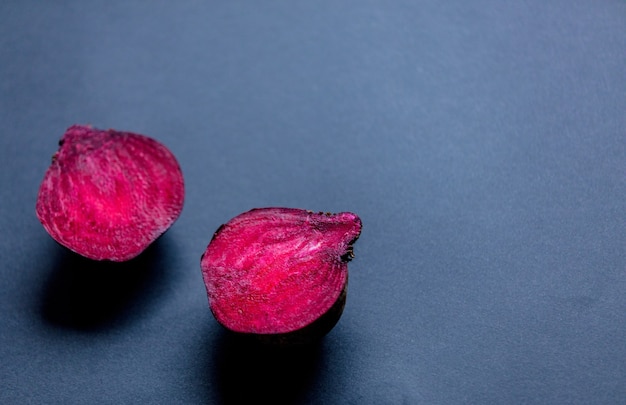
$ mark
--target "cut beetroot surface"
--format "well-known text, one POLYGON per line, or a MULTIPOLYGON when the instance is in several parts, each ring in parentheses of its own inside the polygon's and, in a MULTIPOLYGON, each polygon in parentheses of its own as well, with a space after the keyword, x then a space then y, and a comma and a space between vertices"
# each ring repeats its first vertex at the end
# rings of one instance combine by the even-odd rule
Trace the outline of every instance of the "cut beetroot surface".
POLYGON ((37 216, 47 231, 56 241, 82 256, 96 260, 126 261, 137 256, 170 227, 180 215, 184 200, 184 182, 180 167, 174 156, 165 146, 151 138, 137 134, 112 130, 100 130, 87 126, 76 125, 69 128, 59 142, 60 147, 45 175, 39 191, 36 207, 37 216))
POLYGON ((348 278, 347 262, 353 257, 352 246, 361 233, 361 221, 357 215, 346 212, 337 214, 319 213, 298 209, 282 208, 262 208, 243 213, 220 227, 214 235, 201 260, 201 267, 211 309, 217 321, 229 330, 243 334, 284 336, 304 331, 306 335, 323 335, 333 327, 342 313, 348 278))

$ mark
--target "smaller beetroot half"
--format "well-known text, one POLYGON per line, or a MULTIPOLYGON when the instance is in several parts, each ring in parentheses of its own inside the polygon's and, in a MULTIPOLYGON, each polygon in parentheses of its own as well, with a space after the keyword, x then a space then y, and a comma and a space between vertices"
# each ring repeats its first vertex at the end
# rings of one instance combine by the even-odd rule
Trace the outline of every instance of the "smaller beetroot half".
POLYGON ((340 318, 345 304, 348 279, 347 263, 353 258, 353 244, 359 237, 362 225, 359 216, 348 212, 333 214, 286 208, 260 208, 238 215, 216 231, 201 260, 201 267, 211 310, 217 321, 227 329, 243 336, 251 336, 263 342, 289 345, 310 343, 319 339, 332 329, 340 318))
POLYGON ((62 245, 83 256, 94 260, 127 261, 137 256, 170 227, 181 213, 184 199, 184 182, 180 167, 174 156, 165 146, 153 139, 138 134, 113 130, 99 130, 88 126, 74 125, 68 129, 59 142, 60 148, 55 154, 41 184, 36 205, 37 216, 49 234, 62 245))

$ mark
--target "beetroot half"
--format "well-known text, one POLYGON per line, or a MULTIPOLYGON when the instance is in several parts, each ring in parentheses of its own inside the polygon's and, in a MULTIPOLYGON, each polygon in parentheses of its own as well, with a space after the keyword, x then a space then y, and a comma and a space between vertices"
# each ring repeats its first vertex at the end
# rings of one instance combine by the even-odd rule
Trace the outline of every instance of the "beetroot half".
POLYGON ((85 257, 96 260, 125 261, 136 257, 171 226, 181 213, 184 199, 184 182, 180 167, 174 156, 165 146, 151 138, 137 134, 112 130, 100 130, 87 126, 76 125, 69 128, 59 142, 60 148, 54 156, 41 184, 36 205, 37 216, 49 234, 60 244, 85 257))
POLYGON ((357 215, 346 212, 337 214, 319 213, 298 209, 282 208, 262 208, 249 211, 232 219, 216 231, 201 260, 201 267, 211 310, 217 321, 227 329, 242 335, 250 335, 265 342, 290 344, 309 343, 318 339, 331 330, 340 318, 345 304, 348 279, 347 262, 353 258, 353 244, 359 237, 361 230, 361 221, 357 215))

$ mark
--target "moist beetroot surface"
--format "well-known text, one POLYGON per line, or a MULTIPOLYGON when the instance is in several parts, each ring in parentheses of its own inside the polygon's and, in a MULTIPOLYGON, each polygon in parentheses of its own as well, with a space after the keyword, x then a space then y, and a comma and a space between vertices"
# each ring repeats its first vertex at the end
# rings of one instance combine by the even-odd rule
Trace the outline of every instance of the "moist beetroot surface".
POLYGON ((314 213, 306 210, 285 208, 263 208, 249 211, 234 218, 218 229, 201 259, 201 266, 211 309, 217 321, 231 331, 256 335, 273 335, 294 334, 324 320, 325 315, 333 313, 333 319, 324 321, 326 333, 335 324, 342 312, 348 278, 347 262, 352 258, 352 245, 361 233, 361 221, 355 214, 346 212, 337 214, 314 213))
POLYGON ((138 255, 173 224, 182 210, 184 198, 184 184, 181 169, 173 154, 163 145, 148 137, 134 133, 111 130, 100 130, 87 126, 76 125, 69 128, 59 142, 60 147, 45 175, 39 191, 36 207, 37 216, 47 231, 56 241, 82 256, 96 260, 126 261, 138 255))

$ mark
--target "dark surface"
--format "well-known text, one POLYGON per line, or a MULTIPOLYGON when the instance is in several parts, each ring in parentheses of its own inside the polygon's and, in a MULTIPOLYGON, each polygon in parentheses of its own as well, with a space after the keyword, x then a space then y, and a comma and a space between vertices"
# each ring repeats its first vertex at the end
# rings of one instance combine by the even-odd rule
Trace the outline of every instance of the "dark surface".
POLYGON ((626 401, 626 3, 620 0, 440 1, 253 2, 163 1, 105 2, 15 0, 0 3, 0 109, 1 135, 0 206, 0 403, 239 403, 243 399, 291 403, 359 404, 556 403, 611 404, 626 401), (305 352, 270 352, 244 345, 223 332, 209 313, 198 259, 218 226, 242 211, 262 206, 289 206, 321 211, 354 211, 365 224, 350 267, 350 287, 344 316, 322 343, 305 352), (38 187, 64 129, 76 122, 144 133, 168 145, 181 162, 186 181, 186 203, 181 218, 150 250, 132 262, 118 265, 92 263, 66 252, 48 236, 34 214, 38 187))

